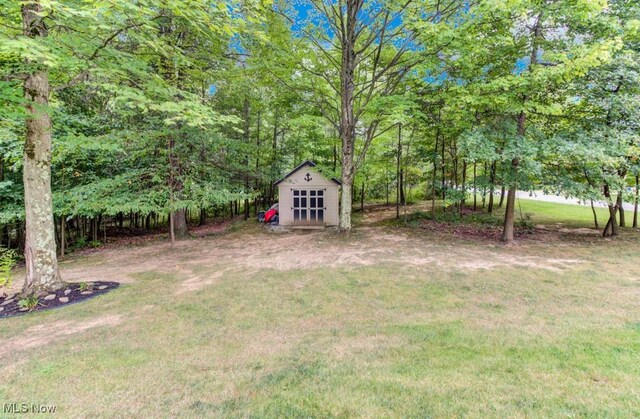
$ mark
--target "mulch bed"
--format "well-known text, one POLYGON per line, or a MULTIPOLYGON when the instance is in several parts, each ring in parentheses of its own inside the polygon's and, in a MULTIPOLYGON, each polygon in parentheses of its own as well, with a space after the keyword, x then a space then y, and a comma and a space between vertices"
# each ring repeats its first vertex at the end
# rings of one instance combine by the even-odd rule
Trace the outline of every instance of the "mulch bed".
POLYGON ((67 287, 52 293, 44 295, 38 299, 38 303, 35 307, 30 309, 21 307, 19 304, 20 299, 19 294, 4 297, 0 297, 0 318, 18 316, 26 314, 31 312, 47 310, 66 306, 87 300, 106 293, 117 288, 121 285, 117 282, 94 281, 96 282, 78 283, 70 283, 67 287))

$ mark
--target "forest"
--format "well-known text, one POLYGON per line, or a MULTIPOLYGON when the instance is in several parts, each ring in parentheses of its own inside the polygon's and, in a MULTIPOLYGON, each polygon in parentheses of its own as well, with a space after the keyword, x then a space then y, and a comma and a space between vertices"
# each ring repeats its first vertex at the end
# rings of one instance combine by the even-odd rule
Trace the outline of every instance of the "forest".
POLYGON ((353 213, 369 202, 403 205, 418 201, 433 201, 430 217, 437 218, 436 209, 463 217, 472 212, 504 211, 501 242, 512 243, 517 219, 516 192, 539 191, 608 205, 608 219, 593 220, 604 236, 617 237, 621 228, 636 228, 640 158, 640 4, 633 0, 233 0, 205 2, 196 0, 0 0, 0 246, 25 256, 27 294, 61 288, 58 258, 79 247, 98 246, 112 236, 163 230, 175 241, 187 237, 191 227, 217 218, 252 217, 278 200, 273 183, 304 160, 312 160, 343 184, 340 199, 340 232, 350 233, 353 213), (634 214, 625 214, 623 203, 635 204, 634 214))

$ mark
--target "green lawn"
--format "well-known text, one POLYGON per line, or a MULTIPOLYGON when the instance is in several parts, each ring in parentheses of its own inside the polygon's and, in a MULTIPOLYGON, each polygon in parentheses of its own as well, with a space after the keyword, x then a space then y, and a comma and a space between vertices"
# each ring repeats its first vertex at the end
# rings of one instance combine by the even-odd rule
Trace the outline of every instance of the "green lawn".
MULTIPOLYGON (((640 411, 640 287, 639 242, 633 233, 613 242, 597 239, 523 243, 512 247, 440 236, 410 228, 370 227, 345 238, 329 232, 269 234, 253 224, 222 235, 183 242, 174 250, 165 243, 78 256, 64 263, 64 277, 128 281, 121 288, 102 297, 66 308, 0 321, 1 337, 0 398, 3 402, 56 404, 59 417, 332 417, 639 417, 640 411)), ((566 207, 522 200, 524 211, 539 211, 535 220, 569 217, 566 207)))
MULTIPOLYGON (((519 218, 521 210, 523 214, 532 214, 533 222, 539 224, 553 224, 562 223, 562 226, 594 228, 594 222, 593 213, 590 206, 586 206, 560 203, 545 202, 527 199, 517 199, 516 212, 519 218)), ((600 227, 603 228, 608 219, 608 208, 595 207, 600 227)), ((626 216, 631 220, 634 214, 630 213, 626 216)))

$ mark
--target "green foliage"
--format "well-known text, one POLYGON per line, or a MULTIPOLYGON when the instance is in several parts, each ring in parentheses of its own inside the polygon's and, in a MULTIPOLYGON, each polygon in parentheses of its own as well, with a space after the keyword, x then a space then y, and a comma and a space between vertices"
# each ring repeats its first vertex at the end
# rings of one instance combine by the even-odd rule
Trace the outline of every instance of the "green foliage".
POLYGON ((69 246, 69 250, 71 251, 75 250, 82 249, 88 246, 88 242, 86 238, 84 237, 79 237, 76 241, 69 246))
MULTIPOLYGON (((161 7, 124 1, 42 2, 42 15, 51 29, 46 37, 29 37, 22 35, 20 3, 0 0, 0 181, 0 228, 7 228, 13 245, 24 220, 22 165, 25 111, 20 74, 40 69, 48 73, 52 89, 47 111, 53 120, 52 178, 54 214, 71 222, 102 217, 104 224, 129 214, 166 217, 172 211, 226 210, 230 203, 256 199, 274 200, 272 183, 305 159, 314 160, 328 177, 342 177, 340 134, 340 46, 330 27, 332 12, 306 0, 309 11, 303 14, 292 2, 234 1, 203 5, 192 0, 170 0, 161 7)), ((467 194, 512 187, 522 190, 541 190, 584 199, 603 200, 603 186, 617 192, 633 182, 640 169, 640 13, 637 4, 623 0, 554 2, 495 0, 483 2, 450 1, 444 10, 440 1, 364 1, 359 17, 358 62, 355 74, 356 197, 364 184, 365 199, 395 201, 400 172, 408 202, 444 192, 446 208, 459 203, 467 194), (396 31, 376 32, 389 23, 396 31), (540 34, 534 30, 540 18, 540 34)), ((88 238, 73 238, 69 250, 89 245, 88 238)))
POLYGON ((11 286, 12 282, 12 270, 16 262, 17 256, 16 252, 12 249, 7 249, 0 246, 0 289, 7 289, 11 286))
POLYGON ((19 300, 18 302, 18 306, 22 309, 24 309, 30 311, 34 310, 40 303, 38 297, 34 294, 33 294, 19 300))
POLYGON ((92 283, 82 282, 79 285, 79 290, 80 292, 91 291, 93 290, 93 285, 92 283))

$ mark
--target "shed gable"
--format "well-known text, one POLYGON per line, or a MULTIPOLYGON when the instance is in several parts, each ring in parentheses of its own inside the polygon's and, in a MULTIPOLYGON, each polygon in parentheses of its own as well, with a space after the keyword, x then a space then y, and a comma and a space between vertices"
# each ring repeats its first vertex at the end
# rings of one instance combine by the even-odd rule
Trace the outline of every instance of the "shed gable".
POLYGON ((306 161, 300 165, 275 183, 275 185, 283 184, 301 186, 329 186, 342 185, 336 178, 328 178, 325 176, 317 169, 316 164, 310 161, 306 161))

